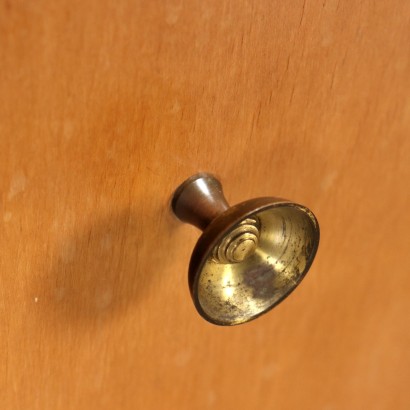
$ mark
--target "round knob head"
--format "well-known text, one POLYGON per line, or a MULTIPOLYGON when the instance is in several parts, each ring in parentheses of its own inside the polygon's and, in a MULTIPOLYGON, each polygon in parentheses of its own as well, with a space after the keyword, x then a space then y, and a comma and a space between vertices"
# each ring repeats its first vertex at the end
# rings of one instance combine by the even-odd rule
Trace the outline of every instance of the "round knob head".
POLYGON ((310 210, 303 206, 276 198, 257 198, 239 204, 226 210, 214 219, 205 229, 194 249, 189 266, 189 283, 192 297, 199 313, 208 321, 220 325, 235 325, 250 321, 265 313, 286 298, 300 283, 309 269, 317 251, 319 240, 319 228, 316 218, 310 210))

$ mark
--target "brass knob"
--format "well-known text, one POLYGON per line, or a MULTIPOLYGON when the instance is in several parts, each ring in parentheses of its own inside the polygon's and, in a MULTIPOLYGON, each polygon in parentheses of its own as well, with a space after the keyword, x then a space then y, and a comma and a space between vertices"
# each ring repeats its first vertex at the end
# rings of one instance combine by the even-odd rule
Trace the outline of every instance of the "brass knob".
POLYGON ((219 325, 234 325, 248 322, 267 312, 287 297, 302 280, 311 266, 319 244, 319 226, 314 214, 306 207, 282 199, 271 197, 255 198, 230 207, 224 197, 221 184, 214 176, 206 173, 199 173, 189 178, 178 187, 173 196, 172 203, 173 212, 182 221, 194 225, 203 231, 192 253, 188 274, 190 291, 197 310, 209 322, 219 325))

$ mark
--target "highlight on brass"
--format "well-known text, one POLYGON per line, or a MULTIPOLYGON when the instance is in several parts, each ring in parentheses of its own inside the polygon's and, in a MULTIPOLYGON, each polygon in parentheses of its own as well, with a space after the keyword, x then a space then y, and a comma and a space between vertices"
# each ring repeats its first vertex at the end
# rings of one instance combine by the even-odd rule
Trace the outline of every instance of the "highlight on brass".
POLYGON ((267 312, 287 297, 300 283, 311 266, 319 244, 319 228, 317 220, 311 211, 304 206, 275 197, 255 198, 230 207, 223 195, 221 183, 212 174, 200 173, 189 178, 178 187, 172 199, 172 210, 181 221, 194 225, 203 231, 192 253, 188 275, 191 294, 198 312, 209 322, 219 325, 234 325, 248 322, 267 312))

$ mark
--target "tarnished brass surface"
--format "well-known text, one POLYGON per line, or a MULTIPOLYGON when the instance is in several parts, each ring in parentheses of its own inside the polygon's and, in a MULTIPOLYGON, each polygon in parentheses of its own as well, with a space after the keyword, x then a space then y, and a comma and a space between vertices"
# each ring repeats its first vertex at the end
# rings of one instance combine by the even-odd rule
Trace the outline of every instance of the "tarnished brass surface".
POLYGON ((194 303, 198 311, 206 320, 219 325, 235 325, 252 320, 271 309, 286 297, 301 281, 309 269, 316 253, 319 241, 319 226, 313 213, 305 207, 282 199, 269 197, 252 199, 226 209, 226 204, 219 181, 209 174, 198 174, 185 182, 178 190, 173 202, 173 211, 182 220, 195 220, 191 212, 212 214, 206 198, 210 197, 214 203, 221 197, 222 204, 219 209, 225 208, 206 226, 193 251, 189 268, 189 284, 194 303), (184 197, 185 188, 193 184, 202 187, 199 192, 195 187, 196 195, 192 195, 193 188, 187 190, 189 201, 184 200, 182 207, 177 201, 184 197))

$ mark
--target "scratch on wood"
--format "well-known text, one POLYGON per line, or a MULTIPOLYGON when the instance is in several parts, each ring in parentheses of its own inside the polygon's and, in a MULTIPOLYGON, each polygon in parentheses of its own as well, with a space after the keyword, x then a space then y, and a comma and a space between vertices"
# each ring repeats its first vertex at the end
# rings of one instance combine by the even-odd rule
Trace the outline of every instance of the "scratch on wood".
POLYGON ((289 105, 292 103, 295 89, 295 84, 293 84, 290 98, 289 103, 289 105))
POLYGON ((336 76, 337 66, 336 64, 332 74, 331 81, 330 90, 333 90, 335 78, 336 76))
POLYGON ((304 0, 302 9, 302 13, 299 24, 299 28, 300 28, 304 19, 305 11, 306 1, 308 0, 304 0))
POLYGON ((262 106, 261 102, 259 102, 258 107, 256 122, 258 124, 260 118, 261 110, 261 106, 262 106))

